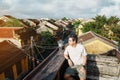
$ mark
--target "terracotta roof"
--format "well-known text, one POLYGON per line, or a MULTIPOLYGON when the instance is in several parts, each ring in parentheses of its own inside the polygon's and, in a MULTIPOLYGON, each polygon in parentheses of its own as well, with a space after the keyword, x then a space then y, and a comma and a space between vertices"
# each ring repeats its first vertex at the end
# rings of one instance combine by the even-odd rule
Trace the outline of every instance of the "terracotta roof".
POLYGON ((0 73, 6 69, 7 68, 19 61, 21 60, 21 57, 22 59, 25 55, 22 51, 21 49, 17 48, 14 44, 7 40, 6 40, 2 42, 0 42, 0 73), (4 61, 4 62, 3 63, 3 61, 4 61))
POLYGON ((13 27, 0 27, 0 38, 14 38, 14 31, 20 29, 20 27, 15 28, 13 27))
POLYGON ((35 19, 28 19, 34 22, 34 24, 35 22, 37 26, 40 22, 39 20, 35 19))
POLYGON ((26 40, 30 38, 32 36, 36 36, 37 34, 35 30, 31 28, 25 28, 17 30, 14 32, 19 35, 21 36, 19 37, 23 40, 26 40))
POLYGON ((89 40, 93 38, 95 38, 95 36, 90 32, 86 33, 84 33, 84 34, 78 37, 78 41, 80 41, 80 38, 83 42, 89 40))
POLYGON ((78 37, 78 41, 79 43, 81 39, 83 43, 84 42, 88 41, 92 39, 98 39, 102 41, 103 41, 103 42, 115 47, 115 48, 119 48, 117 47, 119 46, 112 41, 98 34, 91 31, 87 32, 78 37))

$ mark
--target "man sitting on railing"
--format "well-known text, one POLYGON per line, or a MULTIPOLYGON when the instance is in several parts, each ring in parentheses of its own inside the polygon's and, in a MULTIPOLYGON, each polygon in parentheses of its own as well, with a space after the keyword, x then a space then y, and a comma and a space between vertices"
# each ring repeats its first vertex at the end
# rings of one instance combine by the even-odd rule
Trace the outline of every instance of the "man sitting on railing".
POLYGON ((85 80, 86 78, 86 72, 85 67, 87 58, 86 57, 87 54, 85 49, 83 45, 80 43, 81 44, 77 44, 77 36, 75 35, 70 35, 68 39, 68 44, 69 44, 66 48, 64 52, 64 57, 67 59, 69 66, 66 70, 64 77, 65 79, 69 77, 70 78, 70 79, 68 80, 72 80, 70 77, 71 76, 76 76, 77 73, 80 79, 81 80, 85 80))

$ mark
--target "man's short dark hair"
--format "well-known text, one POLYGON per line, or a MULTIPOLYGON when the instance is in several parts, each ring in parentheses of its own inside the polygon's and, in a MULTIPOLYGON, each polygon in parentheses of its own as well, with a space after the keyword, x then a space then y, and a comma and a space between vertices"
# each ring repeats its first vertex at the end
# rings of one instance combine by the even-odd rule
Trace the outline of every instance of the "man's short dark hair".
POLYGON ((71 34, 71 36, 70 34, 68 38, 72 38, 74 42, 75 40, 77 44, 78 38, 76 34, 71 34))

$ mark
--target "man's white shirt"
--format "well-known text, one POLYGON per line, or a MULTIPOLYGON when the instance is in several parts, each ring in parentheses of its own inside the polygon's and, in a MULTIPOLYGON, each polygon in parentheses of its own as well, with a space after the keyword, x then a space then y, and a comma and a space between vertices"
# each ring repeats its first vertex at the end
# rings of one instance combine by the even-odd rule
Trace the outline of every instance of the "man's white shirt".
POLYGON ((70 58, 74 64, 75 65, 82 65, 83 63, 83 56, 86 56, 87 54, 85 48, 82 44, 77 44, 76 47, 73 47, 69 45, 67 46, 64 52, 64 54, 69 55, 70 58))

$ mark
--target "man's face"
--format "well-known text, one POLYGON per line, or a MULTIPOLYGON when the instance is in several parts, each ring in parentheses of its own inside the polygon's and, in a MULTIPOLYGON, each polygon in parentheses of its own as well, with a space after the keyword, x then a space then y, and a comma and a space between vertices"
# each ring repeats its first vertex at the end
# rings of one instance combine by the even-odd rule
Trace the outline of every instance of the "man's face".
POLYGON ((68 41, 69 45, 71 45, 75 44, 75 40, 74 42, 72 38, 69 38, 68 41))

